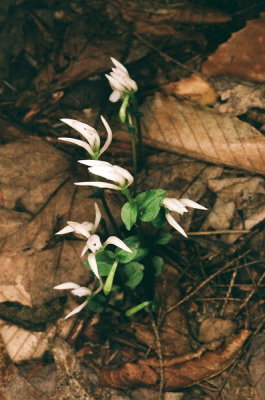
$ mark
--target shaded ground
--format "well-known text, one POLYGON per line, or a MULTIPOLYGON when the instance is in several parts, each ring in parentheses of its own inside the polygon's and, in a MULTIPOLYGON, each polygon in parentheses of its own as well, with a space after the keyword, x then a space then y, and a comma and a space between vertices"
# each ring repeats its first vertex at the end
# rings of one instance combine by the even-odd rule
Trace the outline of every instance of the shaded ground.
MULTIPOLYGON (((198 2, 148 1, 44 1, 40 2, 5 0, 0 5, 0 66, 1 145, 0 150, 1 184, 0 201, 1 247, 0 308, 2 344, 0 370, 3 383, 2 399, 98 399, 116 399, 162 398, 161 389, 166 392, 165 399, 264 399, 264 227, 265 211, 264 192, 265 151, 264 127, 265 37, 264 4, 247 1, 198 2), (84 179, 87 173, 74 162, 84 155, 81 150, 57 143, 57 137, 70 134, 59 120, 64 117, 79 119, 102 130, 99 120, 101 114, 107 117, 114 131, 113 144, 107 154, 107 160, 131 169, 129 137, 117 120, 118 105, 109 104, 110 89, 104 75, 111 67, 110 56, 122 61, 139 85, 138 96, 143 114, 142 122, 145 147, 145 164, 139 178, 144 190, 162 186, 171 197, 188 197, 208 207, 207 214, 197 212, 181 217, 181 224, 189 234, 188 241, 176 234, 170 245, 156 249, 168 262, 164 273, 155 283, 154 293, 159 306, 154 314, 140 313, 132 319, 126 318, 120 304, 122 299, 127 307, 154 291, 147 281, 134 296, 128 291, 124 299, 115 298, 101 315, 87 310, 75 319, 64 321, 62 316, 75 305, 75 299, 57 298, 52 288, 60 282, 71 281, 94 286, 93 279, 83 267, 79 256, 82 242, 73 237, 63 240, 53 235, 69 220, 93 220, 93 200, 86 197, 93 192, 76 189, 72 182, 84 179)), ((109 192, 107 197, 115 218, 119 223, 118 206, 122 200, 109 192)), ((105 214, 105 228, 112 233, 105 214)))

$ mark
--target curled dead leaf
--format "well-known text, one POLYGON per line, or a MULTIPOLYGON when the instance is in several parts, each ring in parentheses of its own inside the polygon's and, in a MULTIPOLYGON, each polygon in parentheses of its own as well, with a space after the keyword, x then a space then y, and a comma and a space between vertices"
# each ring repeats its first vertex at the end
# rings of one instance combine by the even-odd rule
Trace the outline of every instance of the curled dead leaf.
MULTIPOLYGON (((217 375, 232 364, 235 358, 241 349, 244 343, 251 333, 247 330, 243 330, 227 345, 216 351, 207 351, 199 358, 192 359, 182 363, 168 366, 164 365, 165 389, 176 389, 190 386, 201 381, 217 375)), ((159 362, 155 359, 140 360, 136 363, 127 363, 118 369, 105 371, 99 370, 96 371, 102 385, 108 385, 120 388, 126 388, 138 385, 142 386, 157 385, 160 379, 159 370, 159 362)), ((170 360, 165 360, 165 364, 170 360)))

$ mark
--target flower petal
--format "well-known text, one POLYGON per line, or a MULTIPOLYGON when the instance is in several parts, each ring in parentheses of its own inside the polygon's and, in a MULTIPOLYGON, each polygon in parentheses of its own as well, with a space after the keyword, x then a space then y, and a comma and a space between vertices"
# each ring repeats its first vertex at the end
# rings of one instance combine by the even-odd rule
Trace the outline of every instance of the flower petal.
POLYGON ((57 234, 55 235, 67 234, 75 231, 74 230, 73 228, 72 228, 68 225, 62 229, 54 234, 57 234))
POLYGON ((106 141, 100 150, 99 155, 103 154, 107 149, 110 145, 112 140, 112 131, 108 123, 102 115, 101 116, 101 120, 107 132, 107 137, 106 141))
POLYGON ((184 212, 188 212, 188 211, 182 203, 178 200, 174 198, 165 198, 162 203, 163 205, 171 211, 173 211, 178 213, 182 215, 183 215, 184 212))
POLYGON ((67 319, 73 315, 78 313, 88 304, 88 300, 85 300, 85 301, 71 312, 69 314, 68 313, 64 319, 67 319))
POLYGON ((80 288, 80 285, 77 284, 72 282, 67 282, 60 284, 54 287, 53 288, 53 289, 60 290, 71 289, 75 289, 80 288))
POLYGON ((63 141, 67 142, 72 143, 81 147, 83 147, 92 157, 94 154, 94 153, 90 145, 87 143, 83 141, 78 139, 74 139, 65 137, 60 137, 57 139, 63 141))
POLYGON ((192 200, 185 198, 183 198, 179 200, 183 205, 189 207, 197 209, 206 210, 207 210, 207 208, 192 200))
POLYGON ((109 163, 104 161, 96 160, 78 160, 79 163, 86 165, 90 167, 104 167, 109 166, 109 167, 113 166, 109 163))
POLYGON ((79 297, 81 297, 91 295, 91 290, 86 287, 81 287, 71 290, 71 293, 79 297))
POLYGON ((90 237, 90 233, 88 231, 82 224, 72 221, 67 221, 67 223, 74 231, 75 232, 84 236, 88 239, 90 237))
POLYGON ((133 176, 125 169, 116 165, 115 166, 114 164, 113 169, 125 178, 128 182, 128 186, 132 184, 134 180, 133 176))
POLYGON ((109 97, 109 100, 114 103, 118 101, 121 97, 121 93, 117 90, 113 90, 113 91, 109 97))
POLYGON ((92 186, 107 189, 120 190, 122 189, 118 186, 110 183, 100 182, 76 182, 75 185, 82 186, 92 186))
POLYGON ((108 80, 110 85, 113 90, 121 92, 121 93, 124 92, 125 88, 116 78, 114 78, 111 76, 107 74, 105 74, 105 76, 108 80))
POLYGON ((93 233, 95 233, 97 229, 101 219, 101 213, 98 206, 96 202, 94 203, 95 209, 95 220, 93 228, 93 233))
POLYGON ((167 213, 165 216, 169 224, 180 233, 184 236, 187 237, 187 235, 183 229, 176 221, 172 216, 171 214, 167 213))
POLYGON ((112 62, 115 66, 116 67, 122 71, 128 73, 128 71, 124 65, 114 58, 112 56, 111 59, 112 62))
POLYGON ((116 171, 115 171, 113 167, 90 167, 89 170, 89 172, 93 174, 104 178, 115 182, 116 183, 120 183, 118 184, 123 185, 125 180, 121 174, 116 171))
POLYGON ((92 127, 88 125, 77 120, 69 119, 61 119, 61 121, 65 123, 71 127, 79 132, 88 142, 91 146, 92 147, 95 145, 99 147, 100 145, 100 138, 97 131, 92 127))
POLYGON ((120 248, 125 251, 132 253, 132 250, 121 240, 119 238, 114 236, 110 236, 104 243, 103 245, 105 246, 109 244, 115 245, 115 246, 120 248))
POLYGON ((98 279, 100 279, 98 269, 96 260, 96 256, 95 253, 92 253, 88 255, 88 259, 87 259, 91 269, 98 279))

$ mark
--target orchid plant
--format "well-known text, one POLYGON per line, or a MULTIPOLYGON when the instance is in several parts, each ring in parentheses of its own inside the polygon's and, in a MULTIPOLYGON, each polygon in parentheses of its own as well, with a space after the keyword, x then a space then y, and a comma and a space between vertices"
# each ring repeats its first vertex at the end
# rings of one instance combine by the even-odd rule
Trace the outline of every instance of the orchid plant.
MULTIPOLYGON (((66 319, 79 312, 86 306, 95 311, 102 311, 105 307, 110 296, 115 290, 135 291, 143 283, 146 272, 154 277, 160 275, 163 271, 164 261, 160 254, 156 253, 158 246, 167 245, 173 236, 163 227, 168 223, 183 236, 188 236, 172 214, 176 213, 181 215, 188 212, 188 208, 207 210, 204 206, 186 198, 177 199, 168 197, 166 191, 159 188, 137 193, 136 179, 138 170, 139 147, 141 143, 140 130, 140 114, 138 110, 135 93, 138 89, 136 82, 132 80, 126 68, 118 61, 112 58, 114 66, 110 74, 106 75, 113 91, 110 97, 110 102, 122 101, 119 113, 120 121, 126 124, 132 139, 134 176, 124 168, 99 159, 110 146, 112 139, 112 131, 107 121, 101 115, 101 120, 107 132, 107 138, 102 148, 99 134, 94 128, 77 120, 65 119, 60 120, 81 134, 84 140, 62 137, 59 140, 79 146, 87 151, 89 158, 78 162, 88 167, 88 173, 94 175, 94 179, 88 181, 75 183, 75 185, 95 187, 102 191, 100 198, 115 232, 123 232, 123 241, 117 236, 110 236, 102 242, 100 236, 96 233, 101 221, 101 213, 98 205, 95 201, 95 218, 94 223, 68 221, 66 226, 56 234, 61 235, 72 233, 79 235, 86 241, 81 254, 85 265, 94 275, 99 284, 95 291, 72 282, 68 282, 54 286, 55 290, 65 290, 70 289, 72 294, 81 297, 86 297, 85 301, 66 316, 66 319), (124 197, 124 203, 121 209, 121 219, 125 228, 118 229, 102 193, 106 189, 119 191, 124 197), (145 235, 144 224, 152 224, 154 233, 145 235)), ((126 310, 125 315, 130 316, 144 308, 152 309, 155 303, 153 298, 147 299, 126 310)))

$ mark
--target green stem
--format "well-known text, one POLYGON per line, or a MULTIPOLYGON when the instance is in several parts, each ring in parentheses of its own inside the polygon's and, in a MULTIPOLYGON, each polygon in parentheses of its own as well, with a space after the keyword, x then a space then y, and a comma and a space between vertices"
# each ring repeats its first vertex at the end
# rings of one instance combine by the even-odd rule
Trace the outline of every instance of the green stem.
POLYGON ((136 138, 135 131, 136 133, 136 128, 135 128, 132 116, 128 111, 127 114, 127 127, 130 134, 132 147, 133 160, 134 176, 134 183, 135 189, 137 186, 137 180, 138 164, 137 153, 136 138))
POLYGON ((142 163, 143 159, 143 147, 142 134, 141 123, 139 114, 139 110, 138 106, 137 97, 134 95, 131 96, 133 109, 134 116, 136 123, 135 122, 136 130, 136 135, 138 140, 137 147, 137 152, 139 163, 143 164, 142 163))
POLYGON ((128 188, 127 188, 123 190, 122 191, 122 192, 126 197, 129 202, 129 203, 133 203, 134 201, 133 197, 132 197, 128 188))
POLYGON ((146 301, 142 303, 127 310, 125 313, 126 316, 129 317, 138 312, 152 303, 152 301, 146 301))
POLYGON ((118 261, 115 261, 112 266, 110 271, 108 275, 105 283, 103 289, 104 294, 107 295, 109 294, 112 288, 113 284, 113 282, 116 271, 118 265, 118 261))

